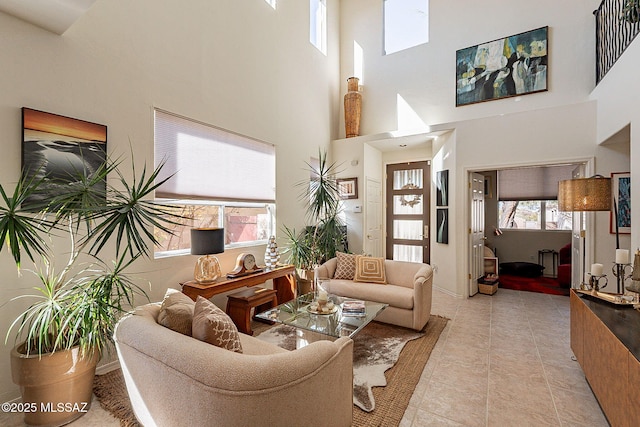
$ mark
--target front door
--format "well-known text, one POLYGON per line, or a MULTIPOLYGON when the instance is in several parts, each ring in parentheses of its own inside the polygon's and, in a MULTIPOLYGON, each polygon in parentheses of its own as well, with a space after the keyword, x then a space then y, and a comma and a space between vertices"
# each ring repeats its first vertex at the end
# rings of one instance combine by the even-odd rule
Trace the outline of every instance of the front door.
POLYGON ((363 245, 364 253, 369 254, 375 257, 383 257, 382 228, 382 193, 380 181, 369 178, 365 180, 365 195, 366 199, 365 218, 365 237, 363 245))
POLYGON ((421 161, 387 165, 386 189, 386 258, 395 260, 404 261, 429 263, 430 259, 429 231, 430 193, 430 161, 421 161))

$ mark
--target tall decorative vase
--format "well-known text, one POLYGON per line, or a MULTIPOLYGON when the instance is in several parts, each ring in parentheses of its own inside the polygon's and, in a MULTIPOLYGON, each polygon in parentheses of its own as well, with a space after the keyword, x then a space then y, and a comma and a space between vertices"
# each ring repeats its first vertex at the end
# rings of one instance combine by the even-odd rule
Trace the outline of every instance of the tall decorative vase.
POLYGON ((356 77, 351 77, 347 79, 348 87, 348 91, 344 97, 345 130, 347 138, 359 136, 360 132, 360 120, 361 114, 362 96, 359 90, 359 79, 356 77))
POLYGON ((276 267, 278 262, 279 262, 280 256, 276 241, 275 236, 271 236, 268 242, 267 247, 265 253, 265 265, 267 269, 271 269, 276 267))

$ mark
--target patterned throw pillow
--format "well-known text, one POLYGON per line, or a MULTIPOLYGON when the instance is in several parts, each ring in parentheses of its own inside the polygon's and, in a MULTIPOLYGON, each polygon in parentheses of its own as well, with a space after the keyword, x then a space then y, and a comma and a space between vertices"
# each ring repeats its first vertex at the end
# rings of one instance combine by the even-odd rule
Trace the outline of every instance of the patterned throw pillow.
POLYGON ((172 288, 167 289, 158 317, 158 323, 172 330, 188 336, 192 336, 192 321, 195 303, 187 296, 181 292, 172 288))
POLYGON ((210 301, 198 295, 195 305, 192 327, 192 336, 197 339, 222 348, 240 353, 242 353, 242 346, 237 328, 229 316, 210 301))
POLYGON ((354 254, 348 254, 340 252, 336 252, 337 260, 337 265, 336 270, 334 275, 334 279, 353 280, 355 273, 356 269, 355 256, 354 254))
POLYGON ((384 265, 384 258, 370 257, 360 255, 355 256, 356 270, 354 278, 354 282, 364 282, 371 283, 386 284, 386 277, 384 265))

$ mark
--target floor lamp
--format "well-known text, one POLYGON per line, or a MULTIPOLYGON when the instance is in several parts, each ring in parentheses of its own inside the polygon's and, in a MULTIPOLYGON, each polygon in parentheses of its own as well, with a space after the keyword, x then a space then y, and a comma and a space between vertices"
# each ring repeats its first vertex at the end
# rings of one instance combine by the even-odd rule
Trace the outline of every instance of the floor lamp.
MULTIPOLYGON (((565 212, 611 211, 611 193, 611 179, 600 175, 596 175, 590 178, 580 178, 560 181, 558 191, 558 210, 565 212)), ((586 255, 586 242, 585 235, 581 230, 581 237, 583 241, 583 268, 587 269, 585 263, 586 255)))

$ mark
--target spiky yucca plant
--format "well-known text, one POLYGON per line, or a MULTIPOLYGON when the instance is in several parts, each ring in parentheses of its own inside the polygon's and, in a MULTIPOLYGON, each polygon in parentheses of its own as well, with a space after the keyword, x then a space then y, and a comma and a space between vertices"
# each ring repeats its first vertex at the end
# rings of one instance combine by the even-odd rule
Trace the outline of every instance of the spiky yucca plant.
POLYGON ((310 270, 328 259, 335 257, 337 251, 346 251, 347 246, 343 232, 344 225, 340 217, 341 210, 340 193, 336 177, 338 170, 338 165, 329 162, 327 152, 319 150, 319 159, 317 168, 306 162, 311 177, 310 180, 303 180, 295 185, 301 189, 299 200, 306 205, 306 217, 308 225, 298 232, 285 226, 283 231, 287 240, 287 250, 289 254, 289 262, 298 268, 310 270))
POLYGON ((119 169, 121 162, 108 160, 96 172, 87 176, 79 172, 61 195, 52 197, 46 202, 29 202, 48 178, 40 180, 26 178, 26 173, 10 194, 0 185, 0 194, 3 204, 0 208, 0 237, 9 250, 19 271, 22 265, 22 253, 26 254, 36 267, 32 272, 39 282, 33 295, 20 295, 10 301, 28 299, 34 302, 10 325, 6 340, 15 332, 16 340, 25 339, 24 352, 40 355, 79 346, 82 355, 92 356, 96 352, 101 352, 112 338, 114 327, 123 312, 132 306, 135 295, 146 296, 146 292, 126 275, 125 270, 139 257, 149 257, 156 240, 153 234, 154 226, 170 233, 168 226, 177 219, 168 206, 159 205, 149 200, 156 188, 165 181, 155 182, 162 165, 148 173, 146 166, 138 177, 134 164, 132 181, 127 180, 119 169), (60 270, 55 269, 55 259, 48 235, 67 234, 70 246, 68 261, 60 270), (102 251, 109 245, 114 245, 115 260, 109 262, 100 259, 102 251), (117 176, 118 187, 108 184, 107 177, 110 173, 117 176), (107 182, 106 195, 96 190, 98 182, 107 182), (88 255, 94 262, 78 261, 81 254, 88 255))

